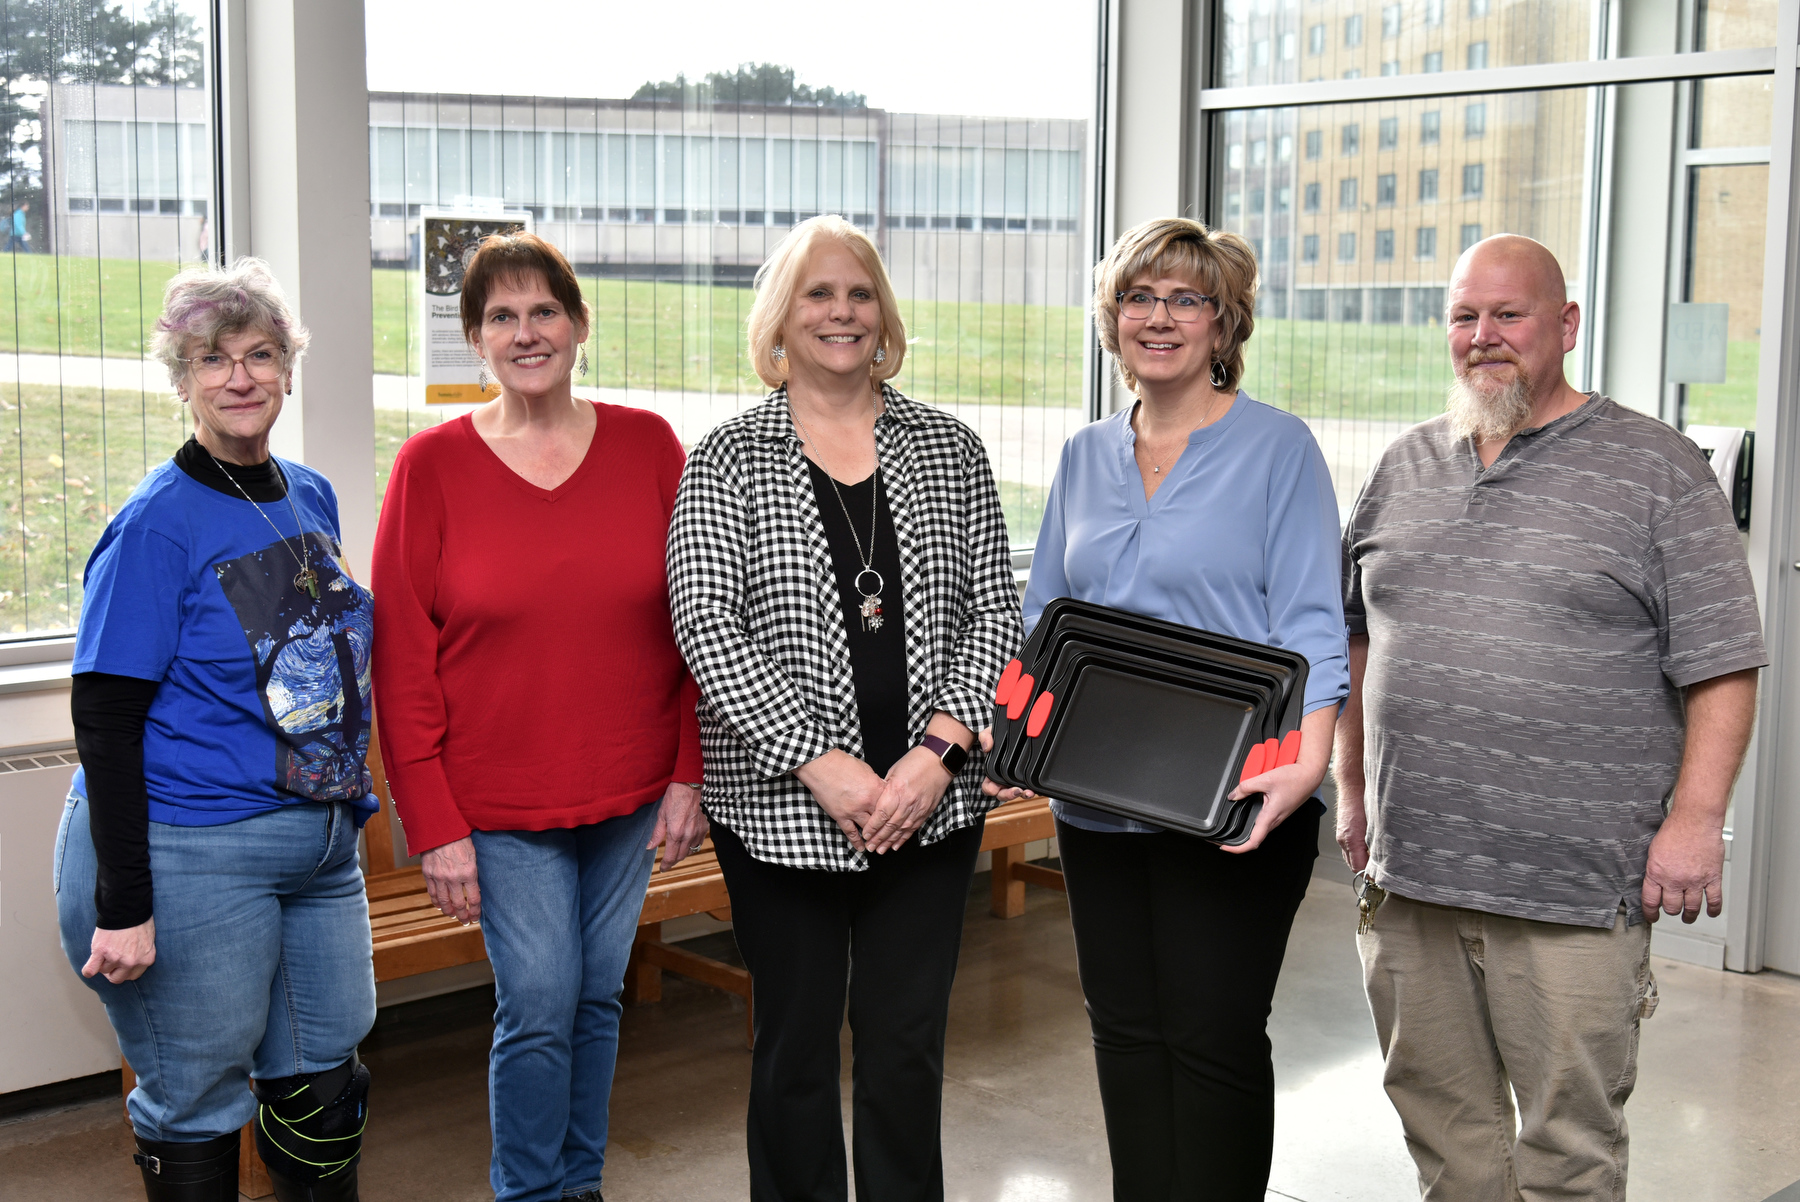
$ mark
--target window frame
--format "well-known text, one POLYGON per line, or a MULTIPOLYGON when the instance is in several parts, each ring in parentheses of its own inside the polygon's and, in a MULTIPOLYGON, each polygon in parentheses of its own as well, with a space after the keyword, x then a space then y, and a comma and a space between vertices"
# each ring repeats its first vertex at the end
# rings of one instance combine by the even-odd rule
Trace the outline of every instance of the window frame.
MULTIPOLYGON (((1458 45, 1465 69, 1447 70, 1435 45, 1429 73, 1198 90, 1202 117, 1234 110, 1281 108, 1324 110, 1324 106, 1414 99, 1472 97, 1591 88, 1604 102, 1590 110, 1589 137, 1596 169, 1607 163, 1614 99, 1622 85, 1669 82, 1690 88, 1695 80, 1752 76, 1773 78, 1773 127, 1761 329, 1776 332, 1764 340, 1757 386, 1758 451, 1776 456, 1772 470, 1758 464, 1756 513, 1750 534, 1753 569, 1761 572, 1773 654, 1793 680, 1764 680, 1764 722, 1776 696, 1800 707, 1800 579, 1788 548, 1800 541, 1800 169, 1800 5, 1780 5, 1773 45, 1727 50, 1696 49, 1691 5, 1680 9, 1687 40, 1668 52, 1625 58, 1611 49, 1622 34, 1617 19, 1592 22, 1590 56, 1576 61, 1466 69, 1468 50, 1458 45)), ((1727 882, 1725 964, 1748 972, 1761 968, 1770 882, 1768 829, 1778 791, 1777 766, 1800 779, 1800 740, 1758 739, 1756 760, 1739 789, 1754 790, 1754 806, 1739 805, 1733 859, 1744 864, 1727 882)), ((1580 378, 1602 370, 1603 356, 1593 337, 1605 317, 1606 298, 1598 292, 1600 272, 1584 264, 1577 278, 1586 319, 1578 352, 1580 378)), ((1605 236, 1610 176, 1598 176, 1581 200, 1591 215, 1585 246, 1605 236)), ((1426 30, 1444 27, 1444 0, 1423 0, 1426 30)), ((1201 178, 1194 199, 1204 205, 1211 181, 1201 178)), ((1460 165, 1447 153, 1439 151, 1445 169, 1460 165)), ((1442 265, 1450 248, 1437 246, 1436 261, 1442 265)), ((1295 292, 1310 297, 1314 284, 1295 292)))

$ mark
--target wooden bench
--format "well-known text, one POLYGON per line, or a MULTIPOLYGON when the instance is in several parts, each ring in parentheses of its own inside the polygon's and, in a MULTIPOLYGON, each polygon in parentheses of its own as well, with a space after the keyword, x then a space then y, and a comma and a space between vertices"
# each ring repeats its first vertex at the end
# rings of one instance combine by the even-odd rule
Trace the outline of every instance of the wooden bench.
POLYGON ((719 921, 730 921, 730 902, 723 875, 710 839, 669 872, 654 871, 650 879, 625 979, 624 1000, 629 1005, 652 1003, 661 1000, 661 973, 667 970, 741 997, 745 1001, 746 1047, 753 1045, 754 1023, 750 974, 746 970, 663 941, 663 922, 703 913, 719 921))
MULTIPOLYGON (((487 959, 480 926, 464 926, 439 912, 429 899, 421 868, 398 864, 391 820, 392 800, 373 732, 368 760, 380 806, 363 831, 367 862, 365 885, 370 915, 375 981, 391 981, 487 959)), ((754 1041, 751 977, 746 970, 663 941, 663 923, 703 913, 722 921, 730 921, 730 899, 710 839, 668 873, 652 872, 626 974, 624 1000, 630 1004, 652 1003, 661 999, 661 973, 670 971, 745 999, 746 1047, 754 1041)), ((1026 883, 1062 890, 1061 872, 1023 860, 1024 845, 1054 837, 1054 823, 1046 799, 1011 802, 987 814, 982 843, 992 860, 991 914, 1002 919, 1022 915, 1026 883)), ((249 1124, 241 1131, 240 1192, 250 1198, 268 1197, 273 1191, 255 1146, 249 1124)), ((122 1061, 122 1089, 127 1096, 136 1083, 130 1067, 122 1061)))
MULTIPOLYGON (((629 1004, 651 1003, 661 999, 661 970, 669 970, 745 999, 746 1047, 754 1045, 754 1022, 750 974, 743 969, 689 951, 662 940, 662 922, 703 912, 720 921, 731 920, 730 900, 710 840, 668 874, 656 873, 651 877, 625 982, 625 1001, 629 1004)), ((1013 918, 1023 914, 1025 887, 1028 883, 1063 891, 1061 871, 1024 861, 1025 844, 1054 838, 1055 828, 1048 801, 1040 798, 1009 803, 987 814, 981 850, 990 852, 992 867, 990 912, 997 918, 1013 918)))
POLYGON ((1025 844, 1055 838, 1055 825, 1048 798, 1034 798, 1007 803, 987 813, 981 849, 990 852, 992 870, 990 912, 994 917, 1006 919, 1020 916, 1024 911, 1025 885, 1031 884, 1066 892, 1063 876, 1060 870, 1028 862, 1025 858, 1025 844))

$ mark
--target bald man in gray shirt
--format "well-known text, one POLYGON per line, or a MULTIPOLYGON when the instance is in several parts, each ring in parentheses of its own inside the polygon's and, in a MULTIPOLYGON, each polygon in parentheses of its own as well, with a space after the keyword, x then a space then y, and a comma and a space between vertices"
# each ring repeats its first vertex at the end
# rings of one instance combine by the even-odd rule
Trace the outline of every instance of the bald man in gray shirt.
POLYGON ((1757 669, 1768 663, 1743 548, 1724 494, 1699 449, 1662 421, 1570 387, 1561 370, 1581 319, 1553 255, 1537 241, 1506 234, 1475 244, 1458 260, 1448 292, 1447 331, 1455 377, 1447 413, 1406 432, 1385 451, 1359 495, 1343 537, 1353 690, 1337 724, 1338 842, 1377 908, 1358 934, 1369 1000, 1386 1061, 1385 1077, 1429 1202, 1625 1198, 1627 1138, 1623 1107, 1634 1085, 1638 1022, 1655 1008, 1648 925, 1660 914, 1720 913, 1724 813, 1754 719, 1757 669))

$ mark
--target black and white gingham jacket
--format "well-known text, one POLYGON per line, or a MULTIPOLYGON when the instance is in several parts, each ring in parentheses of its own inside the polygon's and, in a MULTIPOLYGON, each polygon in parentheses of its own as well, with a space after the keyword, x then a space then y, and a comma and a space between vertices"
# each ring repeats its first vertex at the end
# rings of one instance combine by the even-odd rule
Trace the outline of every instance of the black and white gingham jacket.
MULTIPOLYGON (((704 757, 703 809, 739 836, 756 858, 786 866, 853 871, 869 867, 792 771, 835 747, 861 757, 863 746, 841 601, 805 458, 790 420, 785 389, 777 389, 764 403, 721 424, 692 450, 679 489, 669 532, 668 567, 676 639, 703 695, 698 710, 704 757)), ((1022 642, 1020 607, 1012 574, 1006 525, 991 465, 979 437, 960 420, 884 386, 885 411, 874 426, 883 479, 898 538, 905 611, 909 733, 916 743, 934 711, 943 710, 976 732, 990 723, 994 682, 1022 642)), ((978 748, 916 837, 927 844, 980 820, 991 804, 980 792, 983 759, 978 748)))

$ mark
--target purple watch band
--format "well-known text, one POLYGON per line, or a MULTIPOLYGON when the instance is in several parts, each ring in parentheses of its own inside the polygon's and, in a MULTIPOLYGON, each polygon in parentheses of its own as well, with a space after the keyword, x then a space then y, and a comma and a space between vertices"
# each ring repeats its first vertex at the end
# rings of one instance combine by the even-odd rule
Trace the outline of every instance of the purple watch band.
POLYGON ((922 737, 920 744, 937 756, 947 771, 954 777, 958 775, 968 761, 968 752, 958 744, 935 735, 927 734, 922 737))

